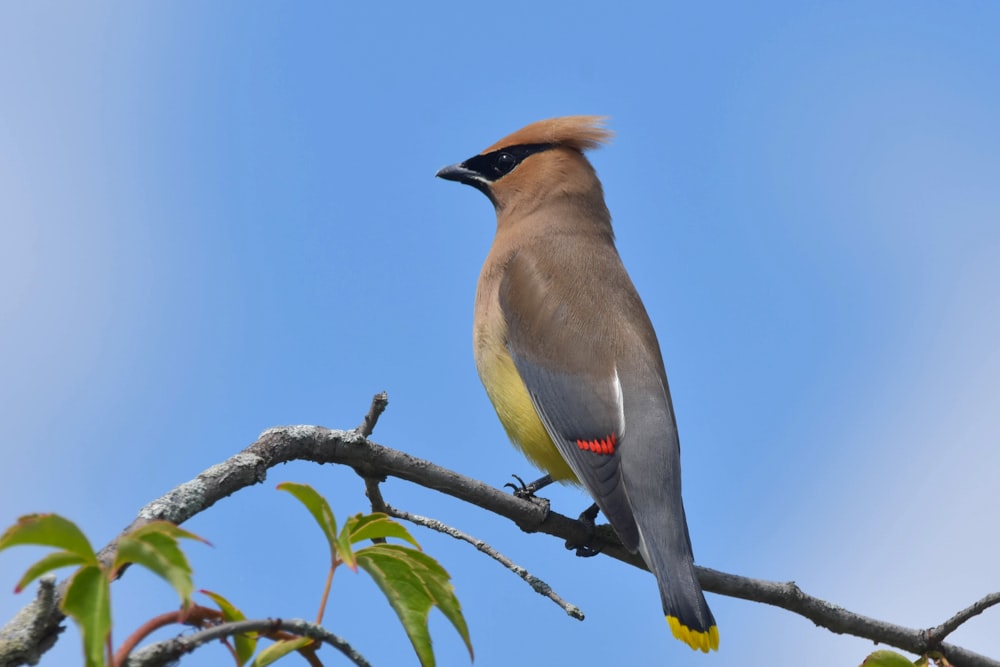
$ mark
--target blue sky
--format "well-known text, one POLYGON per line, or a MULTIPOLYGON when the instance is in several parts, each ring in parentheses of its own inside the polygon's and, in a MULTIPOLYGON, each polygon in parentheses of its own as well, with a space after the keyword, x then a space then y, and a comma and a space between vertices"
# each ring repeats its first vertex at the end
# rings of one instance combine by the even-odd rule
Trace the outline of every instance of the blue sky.
MULTIPOLYGON (((805 590, 862 613, 911 626, 932 626, 999 586, 996 471, 1000 465, 1000 51, 996 39, 1000 5, 991 2, 691 3, 514 3, 493 6, 473 3, 172 3, 4 4, 0 12, 0 411, 6 442, 0 476, 0 524, 32 511, 63 512, 102 545, 128 523, 143 504, 246 446, 269 426, 302 423, 353 428, 378 390, 391 396, 375 440, 497 485, 533 472, 508 444, 474 372, 470 342, 474 285, 493 233, 494 212, 479 192, 433 179, 436 168, 460 161, 530 121, 577 112, 608 115, 617 140, 591 157, 603 180, 623 256, 661 338, 681 431, 686 505, 698 563, 748 576, 795 581, 805 590)), ((872 644, 831 634, 780 609, 708 595, 722 634, 719 654, 698 656, 668 636, 652 577, 605 558, 575 559, 556 542, 397 480, 383 488, 391 504, 443 520, 492 543, 586 611, 586 622, 571 620, 503 569, 465 545, 417 529, 418 540, 453 573, 481 666, 572 660, 578 664, 858 664, 872 644)), ((361 481, 350 470, 302 464, 274 469, 265 484, 231 498, 189 524, 215 547, 191 546, 197 585, 227 594, 251 616, 313 616, 324 577, 324 547, 303 511, 273 487, 284 480, 308 482, 327 493, 339 517, 367 509, 361 481)), ((416 664, 404 635, 370 580, 338 572, 327 623, 378 665, 416 664)), ((116 637, 175 603, 165 585, 134 572, 115 587, 116 637)), ((1000 656, 1000 617, 995 610, 967 624, 952 639, 974 650, 1000 656)), ((440 665, 466 664, 461 641, 438 613, 431 623, 440 665)), ((0 579, 9 591, 35 552, 0 553, 0 579)), ((79 644, 70 632, 41 664, 76 664, 79 644)), ((576 514, 587 502, 577 490, 551 492, 557 510, 576 514)), ((183 664, 218 665, 223 651, 213 646, 183 664)), ((0 615, 5 620, 29 598, 3 594, 0 615)))

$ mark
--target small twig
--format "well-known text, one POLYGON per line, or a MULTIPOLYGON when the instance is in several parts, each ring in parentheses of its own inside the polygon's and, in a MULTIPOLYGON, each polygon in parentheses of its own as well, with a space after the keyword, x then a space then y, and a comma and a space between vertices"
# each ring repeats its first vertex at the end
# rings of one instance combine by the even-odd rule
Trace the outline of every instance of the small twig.
POLYGON ((531 574, 523 567, 515 563, 484 541, 474 537, 442 522, 394 508, 387 505, 384 511, 391 516, 417 524, 448 535, 473 545, 480 551, 491 557, 519 576, 530 585, 533 590, 551 600, 559 606, 570 616, 579 620, 584 620, 584 613, 576 606, 567 602, 552 589, 546 582, 531 574))
POLYGON ((384 391, 377 394, 373 397, 369 411, 364 418, 363 422, 355 429, 361 436, 367 438, 372 434, 379 418, 386 408, 388 404, 388 399, 387 392, 384 391))
MULTIPOLYGON (((374 512, 388 513, 387 510, 388 507, 381 493, 379 485, 385 478, 379 479, 368 476, 363 476, 366 489, 366 496, 369 498, 372 510, 374 512)), ((376 544, 386 544, 386 539, 382 537, 375 537, 370 540, 376 544)))
MULTIPOLYGON (((356 430, 360 435, 366 438, 371 435, 379 417, 385 409, 388 403, 387 393, 383 391, 373 397, 371 406, 362 423, 356 430)), ((377 477, 363 474, 355 469, 365 481, 366 495, 369 499, 373 512, 386 512, 386 505, 378 484, 385 479, 384 475, 377 477)), ((373 543, 386 543, 385 538, 373 538, 373 543)))
POLYGON ((387 513, 387 505, 381 493, 379 485, 384 479, 379 479, 367 476, 364 477, 366 492, 366 496, 369 498, 373 512, 378 512, 387 513))
POLYGON ((348 643, 340 637, 317 625, 301 619, 255 619, 221 624, 195 633, 191 635, 163 641, 144 648, 132 654, 125 663, 126 667, 163 667, 176 661, 182 656, 209 642, 227 637, 254 632, 273 632, 283 630, 298 636, 308 637, 334 647, 359 667, 371 667, 369 662, 348 643))
POLYGON ((929 646, 936 647, 950 634, 967 621, 995 605, 1000 604, 1000 592, 994 592, 984 597, 956 614, 945 622, 926 631, 927 642, 929 646))

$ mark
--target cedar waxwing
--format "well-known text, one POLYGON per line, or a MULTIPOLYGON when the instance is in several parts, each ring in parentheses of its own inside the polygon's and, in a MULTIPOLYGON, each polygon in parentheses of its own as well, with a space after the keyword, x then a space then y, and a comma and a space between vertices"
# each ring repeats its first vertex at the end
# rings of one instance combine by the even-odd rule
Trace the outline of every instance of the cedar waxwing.
POLYGON ((638 551, 658 581, 664 613, 674 636, 701 651, 718 648, 718 630, 697 578, 682 501, 678 433, 659 345, 652 324, 616 250, 611 222, 600 181, 583 152, 607 142, 612 133, 602 127, 602 117, 574 116, 534 122, 461 163, 441 169, 436 176, 473 186, 485 194, 496 208, 497 231, 480 276, 475 303, 474 350, 479 375, 508 435, 531 462, 562 482, 583 483, 628 550, 638 551))

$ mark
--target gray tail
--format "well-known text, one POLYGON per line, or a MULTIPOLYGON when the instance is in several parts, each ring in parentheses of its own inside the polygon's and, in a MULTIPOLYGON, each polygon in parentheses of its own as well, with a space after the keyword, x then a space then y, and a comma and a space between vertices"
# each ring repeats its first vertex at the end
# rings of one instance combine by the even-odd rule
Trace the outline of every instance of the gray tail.
POLYGON ((669 511, 659 515, 660 530, 654 530, 648 538, 640 520, 640 553, 657 579, 664 613, 673 635, 691 647, 705 652, 718 649, 719 637, 716 621, 707 604, 695 571, 691 546, 682 505, 679 512, 669 511))

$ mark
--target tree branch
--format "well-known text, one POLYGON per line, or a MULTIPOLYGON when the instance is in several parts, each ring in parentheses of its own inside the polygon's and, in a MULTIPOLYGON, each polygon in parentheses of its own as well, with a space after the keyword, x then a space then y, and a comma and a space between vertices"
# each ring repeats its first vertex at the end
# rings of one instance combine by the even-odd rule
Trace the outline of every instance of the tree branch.
MULTIPOLYGON (((209 469, 142 508, 125 533, 158 518, 180 524, 242 488, 263 482, 270 467, 296 460, 348 465, 365 478, 397 477, 446 494, 508 518, 525 531, 544 533, 577 543, 589 541, 604 554, 645 570, 643 560, 624 549, 609 526, 601 526, 593 536, 581 522, 549 510, 547 502, 537 498, 523 499, 430 462, 371 442, 358 431, 332 430, 315 426, 288 426, 269 429, 243 451, 209 469)), ((869 618, 803 593, 795 584, 763 581, 698 567, 699 580, 706 591, 777 606, 795 612, 836 633, 851 634, 920 655, 932 650, 941 651, 955 667, 1000 667, 1000 662, 954 645, 941 642, 942 638, 970 617, 997 602, 992 595, 933 630, 917 630, 869 618)), ((21 665, 51 646, 63 618, 54 605, 34 602, 0 630, 0 664, 21 665), (37 653, 25 653, 26 636, 37 653)), ((117 545, 118 537, 100 552, 101 559, 109 560, 117 545)))
POLYGON ((944 638, 954 631, 961 625, 973 617, 982 613, 990 607, 1000 603, 1000 592, 993 592, 953 616, 942 624, 926 631, 928 644, 932 646, 940 645, 944 638))
POLYGON ((437 520, 417 515, 385 505, 384 512, 391 516, 417 524, 466 542, 497 561, 527 582, 533 590, 551 600, 566 612, 570 616, 578 620, 584 620, 584 613, 576 606, 567 602, 553 590, 549 584, 528 572, 525 568, 515 563, 484 541, 437 520))
POLYGON ((58 607, 60 598, 56 589, 56 577, 50 574, 41 577, 35 599, 19 611, 0 631, 0 666, 34 665, 38 663, 43 655, 54 645, 64 628, 59 625, 63 617, 58 607))
POLYGON ((253 632, 268 632, 286 631, 295 635, 308 637, 334 647, 359 667, 371 667, 365 658, 343 639, 319 625, 300 619, 261 619, 257 620, 246 620, 220 624, 185 637, 178 637, 151 645, 133 653, 125 663, 125 667, 163 667, 172 664, 184 655, 209 642, 231 636, 253 632))

